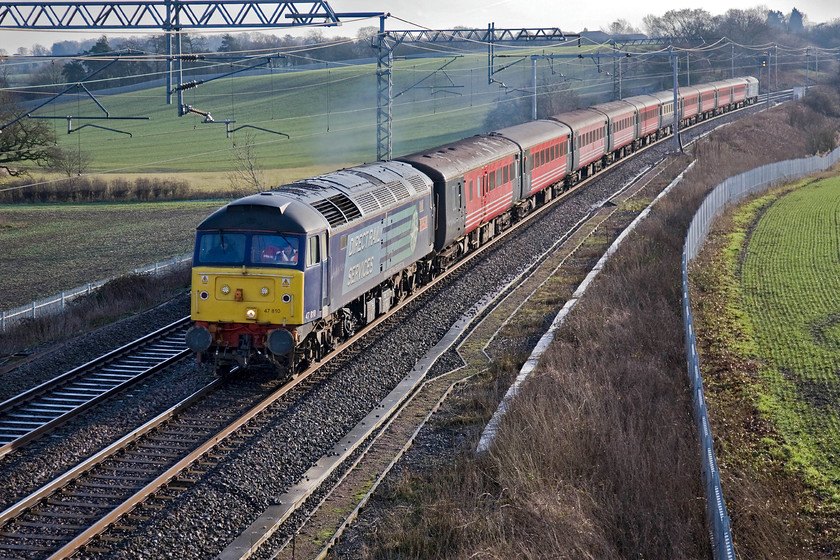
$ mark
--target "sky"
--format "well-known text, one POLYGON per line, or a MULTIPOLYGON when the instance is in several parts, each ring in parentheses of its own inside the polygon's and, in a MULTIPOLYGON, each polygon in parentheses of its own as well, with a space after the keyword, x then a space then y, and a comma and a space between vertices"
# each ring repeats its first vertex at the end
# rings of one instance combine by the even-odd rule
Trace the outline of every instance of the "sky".
MULTIPOLYGON (((819 23, 840 18, 840 3, 836 0, 768 0, 751 3, 729 0, 645 0, 643 9, 639 3, 626 0, 605 0, 577 3, 554 0, 459 0, 388 0, 327 0, 330 7, 337 12, 390 12, 392 16, 386 23, 386 29, 413 29, 406 21, 417 26, 435 29, 446 29, 458 26, 486 29, 492 21, 497 28, 540 28, 557 27, 566 32, 577 32, 586 28, 591 31, 606 27, 615 20, 623 19, 644 32, 642 18, 649 14, 660 16, 669 10, 702 8, 714 15, 721 15, 731 8, 748 9, 759 5, 788 14, 795 7, 806 15, 808 22, 819 23)), ((98 37, 101 33, 51 31, 47 32, 22 31, 3 29, 0 33, 0 48, 11 54, 21 47, 30 48, 37 43, 49 48, 54 42, 98 37)), ((353 37, 360 26, 379 25, 378 19, 325 29, 324 36, 337 35, 353 37)), ((286 28, 262 32, 284 35, 289 32, 286 28)), ((121 36, 125 34, 108 31, 108 36, 121 36)))

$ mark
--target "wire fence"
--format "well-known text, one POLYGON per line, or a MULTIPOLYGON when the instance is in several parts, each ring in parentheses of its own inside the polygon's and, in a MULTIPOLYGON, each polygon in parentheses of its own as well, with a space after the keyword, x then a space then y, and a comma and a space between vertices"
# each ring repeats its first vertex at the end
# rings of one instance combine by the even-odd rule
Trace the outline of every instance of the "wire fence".
MULTIPOLYGON (((4 331, 14 323, 23 319, 32 319, 43 317, 63 311, 68 303, 81 296, 88 295, 109 281, 120 276, 115 276, 94 282, 90 282, 82 286, 63 291, 56 295, 32 302, 17 308, 0 312, 0 332, 4 331)), ((144 267, 134 269, 130 274, 149 274, 153 276, 171 272, 180 268, 190 266, 192 262, 192 254, 163 261, 144 267)))
POLYGON ((713 222, 723 209, 748 195, 762 191, 770 187, 825 170, 834 165, 840 160, 840 147, 826 156, 812 157, 769 164, 727 179, 716 187, 706 198, 695 215, 688 229, 682 256, 683 306, 689 376, 693 384, 695 414, 701 446, 703 475, 707 498, 707 518, 712 538, 713 554, 716 560, 735 560, 735 553, 715 456, 703 390, 703 386, 688 290, 688 264, 698 255, 713 222))

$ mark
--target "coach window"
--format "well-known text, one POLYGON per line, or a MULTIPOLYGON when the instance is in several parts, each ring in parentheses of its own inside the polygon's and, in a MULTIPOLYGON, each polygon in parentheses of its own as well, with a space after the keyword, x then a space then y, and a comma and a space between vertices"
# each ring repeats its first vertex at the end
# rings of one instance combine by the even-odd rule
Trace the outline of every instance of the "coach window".
POLYGON ((503 184, 504 184, 508 183, 509 179, 509 175, 508 166, 503 167, 503 184))
POLYGON ((495 173, 496 179, 496 185, 498 186, 502 186, 503 182, 502 181, 502 173, 501 169, 497 169, 495 173))
POLYGON ((491 191, 495 189, 495 173, 490 171, 489 175, 489 179, 488 190, 491 191))
POLYGON ((473 199, 474 182, 475 181, 471 180, 469 182, 469 200, 472 201, 473 199))

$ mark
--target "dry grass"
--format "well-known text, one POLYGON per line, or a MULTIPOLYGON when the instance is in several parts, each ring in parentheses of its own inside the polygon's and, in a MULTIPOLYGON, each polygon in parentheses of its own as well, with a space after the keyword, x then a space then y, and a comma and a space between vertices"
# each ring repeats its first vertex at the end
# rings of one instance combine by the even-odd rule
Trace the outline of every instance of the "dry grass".
MULTIPOLYGON (((668 196, 622 247, 564 326, 539 370, 504 421, 496 443, 488 456, 473 456, 482 425, 476 425, 449 439, 454 457, 442 466, 440 459, 407 471, 374 506, 388 511, 376 521, 363 550, 366 558, 706 558, 711 554, 705 519, 705 501, 700 479, 699 453, 685 363, 679 270, 682 245, 689 220, 707 192, 725 178, 766 163, 806 155, 809 132, 798 129, 788 107, 781 107, 723 129, 694 149, 699 162, 677 191, 668 196)), ((745 557, 777 557, 776 546, 784 545, 785 520, 758 516, 741 526, 766 542, 745 557)), ((769 492, 797 491, 796 483, 768 489, 738 479, 738 471, 728 474, 724 488, 731 500, 765 500, 769 492)), ((750 415, 726 417, 734 423, 715 423, 714 433, 726 440, 728 431, 739 431, 750 415)), ((499 389, 489 382, 487 402, 493 400, 499 389)), ((471 393, 464 398, 472 403, 482 400, 471 393)), ((732 508, 738 520, 739 504, 732 508)))
POLYGON ((11 325, 0 337, 0 357, 7 357, 45 344, 49 344, 88 332, 104 324, 111 323, 132 314, 144 311, 154 306, 169 300, 188 289, 190 278, 189 267, 169 274, 154 276, 148 274, 123 276, 108 282, 90 295, 73 300, 64 312, 37 319, 25 319, 11 325))

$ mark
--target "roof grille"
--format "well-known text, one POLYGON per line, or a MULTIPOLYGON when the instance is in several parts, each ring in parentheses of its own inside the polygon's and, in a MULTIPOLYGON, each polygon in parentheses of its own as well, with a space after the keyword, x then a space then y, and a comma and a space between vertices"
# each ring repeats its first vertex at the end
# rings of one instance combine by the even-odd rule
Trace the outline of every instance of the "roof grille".
POLYGON ((312 206, 318 210, 327 220, 330 225, 334 227, 347 223, 362 216, 358 207, 344 194, 337 194, 327 199, 323 199, 313 202, 312 206))
POLYGON ((373 195, 382 207, 386 207, 396 203, 397 200, 393 192, 392 192, 387 185, 373 191, 372 190, 373 195))
POLYGON ((377 211, 382 208, 379 203, 370 192, 366 192, 356 197, 356 201, 359 205, 364 213, 369 214, 377 211))
POLYGON ((427 190, 426 186, 422 179, 417 175, 411 175, 407 178, 409 182, 413 186, 416 192, 423 192, 427 190))
POLYGON ((410 198, 410 194, 405 184, 400 181, 394 181, 387 184, 387 186, 395 196, 397 200, 405 200, 410 198))
POLYGON ((294 183, 271 189, 275 192, 280 192, 285 194, 310 195, 314 192, 325 189, 325 187, 316 184, 302 183, 294 183))

